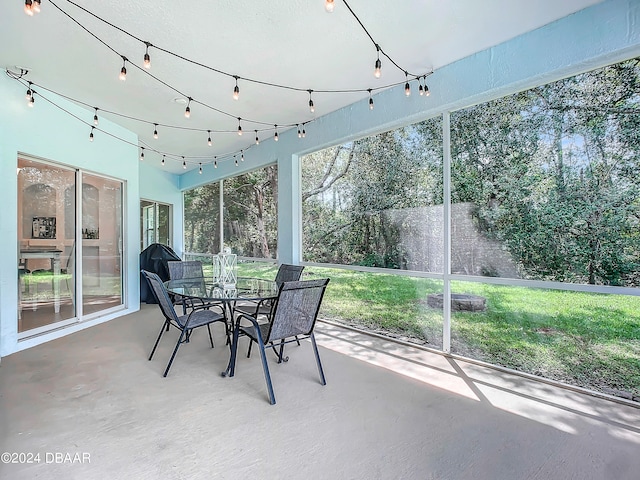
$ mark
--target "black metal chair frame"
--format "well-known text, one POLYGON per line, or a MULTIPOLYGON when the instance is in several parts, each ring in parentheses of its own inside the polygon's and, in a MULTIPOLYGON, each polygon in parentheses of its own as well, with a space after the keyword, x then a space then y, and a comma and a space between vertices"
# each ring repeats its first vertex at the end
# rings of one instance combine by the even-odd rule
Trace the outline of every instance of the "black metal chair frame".
POLYGON ((210 328, 210 323, 223 322, 225 326, 225 333, 227 340, 227 344, 231 345, 229 334, 230 330, 225 311, 221 306, 215 305, 220 308, 220 314, 209 309, 212 305, 207 304, 193 307, 189 313, 184 315, 178 316, 172 303, 168 293, 162 281, 158 275, 154 273, 141 270, 142 274, 147 280, 162 312, 165 320, 148 359, 150 361, 154 354, 162 336, 172 326, 176 328, 181 332, 170 359, 164 372, 163 376, 166 377, 169 371, 181 344, 189 342, 191 334, 194 329, 202 326, 206 326, 208 331, 211 347, 214 348, 214 343, 210 328))
POLYGON ((266 355, 266 349, 271 348, 276 352, 278 363, 287 362, 289 358, 284 356, 284 346, 289 343, 295 342, 302 338, 309 338, 313 347, 321 384, 326 386, 326 381, 313 331, 322 301, 329 279, 285 282, 280 286, 279 295, 274 302, 273 313, 268 323, 259 323, 256 317, 243 313, 238 316, 234 327, 229 377, 234 377, 238 343, 240 335, 249 336, 251 343, 255 341, 259 346, 264 374, 270 402, 273 406, 276 402, 266 355), (315 294, 309 303, 305 303, 305 295, 315 294), (239 324, 243 318, 252 323, 248 326, 239 324), (313 288, 317 292, 310 292, 313 288), (305 305, 309 310, 304 310, 305 305))

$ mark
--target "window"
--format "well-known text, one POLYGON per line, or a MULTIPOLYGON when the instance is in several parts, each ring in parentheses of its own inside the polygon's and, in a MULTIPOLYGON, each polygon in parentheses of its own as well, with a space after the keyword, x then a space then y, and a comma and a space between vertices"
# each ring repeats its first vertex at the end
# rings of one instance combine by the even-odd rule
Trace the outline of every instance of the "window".
POLYGON ((171 230, 172 206, 167 204, 144 200, 141 200, 141 250, 143 250, 153 243, 159 243, 171 247, 171 230))

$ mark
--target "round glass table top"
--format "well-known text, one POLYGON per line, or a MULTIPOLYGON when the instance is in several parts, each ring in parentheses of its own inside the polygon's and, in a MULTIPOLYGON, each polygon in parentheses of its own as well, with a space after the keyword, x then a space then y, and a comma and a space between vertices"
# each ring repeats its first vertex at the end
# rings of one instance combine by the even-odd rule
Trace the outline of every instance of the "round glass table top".
POLYGON ((236 284, 222 284, 209 277, 204 277, 200 278, 189 278, 174 280, 163 282, 169 293, 180 295, 185 297, 196 298, 213 301, 218 300, 260 300, 274 298, 278 296, 279 289, 275 281, 248 277, 238 277, 236 284))

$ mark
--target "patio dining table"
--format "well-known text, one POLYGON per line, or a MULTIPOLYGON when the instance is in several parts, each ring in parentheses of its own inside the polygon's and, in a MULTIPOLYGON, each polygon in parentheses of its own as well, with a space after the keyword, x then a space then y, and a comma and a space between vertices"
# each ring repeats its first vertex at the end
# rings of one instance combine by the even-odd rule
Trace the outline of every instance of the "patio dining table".
MULTIPOLYGON (((272 300, 278 297, 279 287, 275 281, 248 277, 238 277, 236 284, 222 284, 210 277, 196 277, 171 280, 163 282, 168 292, 172 294, 205 303, 221 303, 231 323, 232 330, 236 328, 235 309, 238 302, 257 302, 272 300)), ((231 357, 229 363, 222 375, 227 376, 231 367, 231 357)), ((231 345, 232 350, 238 346, 231 345)))

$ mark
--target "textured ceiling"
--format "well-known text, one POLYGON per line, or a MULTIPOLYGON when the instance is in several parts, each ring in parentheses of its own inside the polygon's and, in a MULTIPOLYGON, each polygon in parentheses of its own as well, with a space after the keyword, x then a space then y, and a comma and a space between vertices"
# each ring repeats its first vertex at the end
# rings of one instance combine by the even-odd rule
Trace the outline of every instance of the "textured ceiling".
MULTIPOLYGON (((0 6, 0 65, 15 71, 16 66, 29 68, 27 80, 90 105, 149 122, 199 130, 159 127, 159 139, 153 139, 153 125, 100 112, 104 116, 137 133, 152 160, 151 148, 169 154, 165 168, 176 173, 183 172, 180 157, 185 155, 189 168, 196 168, 198 163, 251 146, 257 129, 262 140, 273 136, 274 126, 305 123, 368 96, 366 92, 312 94, 316 113, 309 112, 309 90, 375 89, 404 80, 406 75, 382 56, 382 76, 378 80, 372 75, 376 55, 375 46, 341 0, 336 0, 334 13, 325 13, 324 0, 221 0, 209 2, 140 0, 125 2, 98 2, 86 0, 42 0, 41 13, 28 17, 23 11, 23 0, 4 0, 0 6), (132 35, 151 43, 151 77, 140 68, 145 50, 144 45, 83 11, 80 6, 132 35), (247 82, 244 78, 299 88, 300 92, 247 82), (231 98, 236 80, 213 69, 241 77, 239 100, 231 98), (117 79, 123 63, 120 54, 128 57, 126 82, 117 79), (184 117, 185 104, 175 100, 193 97, 190 119, 184 117), (157 46, 211 68, 195 65, 162 52, 157 46), (243 136, 237 136, 238 117, 242 118, 243 136), (212 147, 208 147, 206 130, 212 130, 212 147), (107 47, 81 27, 79 23, 109 46, 107 47)), ((446 2, 439 0, 349 0, 349 5, 378 44, 404 70, 421 75, 599 2, 596 0, 461 0, 446 2)))

